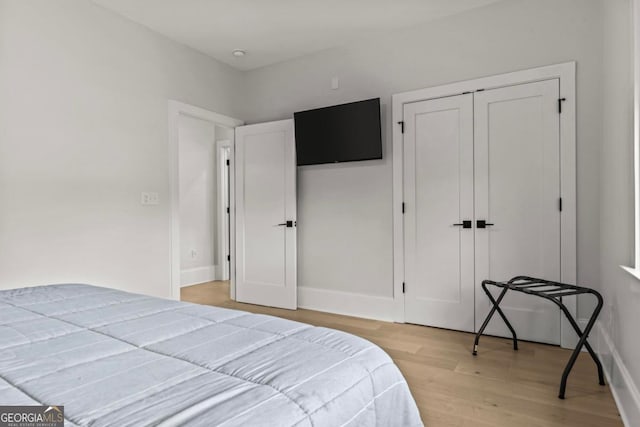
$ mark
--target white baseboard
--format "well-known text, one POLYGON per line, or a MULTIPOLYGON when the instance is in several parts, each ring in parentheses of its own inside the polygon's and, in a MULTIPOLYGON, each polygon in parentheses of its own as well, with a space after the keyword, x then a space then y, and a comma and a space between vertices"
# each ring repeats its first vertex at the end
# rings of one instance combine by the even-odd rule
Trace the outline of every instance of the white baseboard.
POLYGON ((301 308, 338 314, 392 322, 394 313, 393 306, 394 298, 368 295, 308 287, 298 287, 298 306, 301 308))
POLYGON ((624 425, 628 427, 640 426, 640 393, 637 385, 627 369, 611 338, 600 321, 598 321, 591 335, 593 339, 590 340, 595 347, 603 366, 608 385, 609 385, 621 416, 624 425))
POLYGON ((193 285, 212 281, 217 280, 218 270, 217 266, 211 265, 212 266, 207 266, 181 270, 180 285, 182 287, 190 286, 193 285))

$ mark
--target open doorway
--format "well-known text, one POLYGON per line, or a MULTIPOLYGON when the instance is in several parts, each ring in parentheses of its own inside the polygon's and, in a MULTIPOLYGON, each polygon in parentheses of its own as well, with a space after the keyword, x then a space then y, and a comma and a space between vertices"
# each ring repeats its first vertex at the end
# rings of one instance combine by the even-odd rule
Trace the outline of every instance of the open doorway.
MULTIPOLYGON (((233 193, 232 180, 234 129, 241 121, 182 103, 170 101, 170 149, 172 204, 172 237, 171 296, 179 300, 181 288, 204 283, 233 281, 233 270, 230 265, 233 250, 231 237, 233 224, 231 217, 233 193)), ((231 282, 230 293, 233 298, 234 286, 231 282)))

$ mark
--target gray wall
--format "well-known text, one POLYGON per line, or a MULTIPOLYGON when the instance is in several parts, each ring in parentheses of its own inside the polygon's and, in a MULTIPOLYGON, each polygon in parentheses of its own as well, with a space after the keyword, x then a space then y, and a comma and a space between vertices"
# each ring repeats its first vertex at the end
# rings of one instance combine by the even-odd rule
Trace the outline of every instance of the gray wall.
POLYGON ((175 99, 233 116, 240 115, 237 107, 242 75, 235 70, 103 9, 85 0, 0 0, 0 207, 0 289, 60 282, 84 282, 166 297, 170 296, 170 219, 168 153, 168 99, 175 99), (141 191, 159 192, 160 206, 140 206, 141 191))
POLYGON ((495 74, 574 60, 578 63, 578 265, 579 283, 594 286, 599 283, 599 163, 602 107, 600 100, 601 87, 602 9, 600 0, 522 0, 498 3, 460 15, 433 22, 364 43, 333 49, 317 54, 248 72, 245 82, 247 104, 243 117, 252 123, 290 117, 294 111, 372 97, 382 97, 383 108, 384 160, 299 168, 299 285, 384 296, 392 296, 392 178, 390 101, 393 93, 495 74), (335 91, 330 88, 331 76, 339 76, 341 88, 335 91))
MULTIPOLYGON (((630 375, 640 386, 640 344, 638 330, 640 323, 640 281, 621 269, 620 265, 634 266, 634 227, 633 142, 633 87, 630 0, 609 0, 604 16, 605 24, 603 66, 604 73, 602 98, 603 112, 603 130, 600 157, 601 179, 601 192, 600 213, 602 290, 605 300, 605 306, 601 318, 603 327, 611 339, 630 375)), ((640 406, 632 413, 630 404, 627 408, 629 418, 640 422, 640 406)), ((614 370, 616 376, 615 387, 625 387, 614 370)), ((620 397, 628 396, 628 390, 617 390, 620 397)), ((610 365, 613 360, 607 360, 604 365, 610 365)))

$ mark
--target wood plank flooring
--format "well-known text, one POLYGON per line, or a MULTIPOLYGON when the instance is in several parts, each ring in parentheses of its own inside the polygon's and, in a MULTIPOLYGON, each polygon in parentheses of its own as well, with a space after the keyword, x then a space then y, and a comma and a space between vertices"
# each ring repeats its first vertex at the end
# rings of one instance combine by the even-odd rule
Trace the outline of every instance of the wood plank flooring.
POLYGON ((523 427, 559 426, 594 427, 623 426, 622 422, 608 386, 598 386, 595 366, 586 353, 581 354, 569 378, 566 400, 557 399, 560 376, 571 351, 548 345, 520 342, 520 351, 513 351, 509 340, 484 336, 480 341, 479 356, 471 356, 473 334, 407 324, 397 324, 301 309, 290 311, 234 302, 229 297, 229 286, 227 282, 211 282, 182 288, 181 300, 202 304, 212 305, 266 314, 344 331, 367 339, 383 348, 393 359, 406 378, 426 426, 523 427))

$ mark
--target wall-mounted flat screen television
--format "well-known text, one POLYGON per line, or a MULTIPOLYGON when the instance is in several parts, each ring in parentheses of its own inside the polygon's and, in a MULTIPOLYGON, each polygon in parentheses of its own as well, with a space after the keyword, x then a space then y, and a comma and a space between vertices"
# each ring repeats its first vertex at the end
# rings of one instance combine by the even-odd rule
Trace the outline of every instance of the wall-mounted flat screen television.
POLYGON ((329 163, 382 159, 381 121, 380 116, 380 98, 366 100, 294 113, 297 162, 298 166, 329 163))

